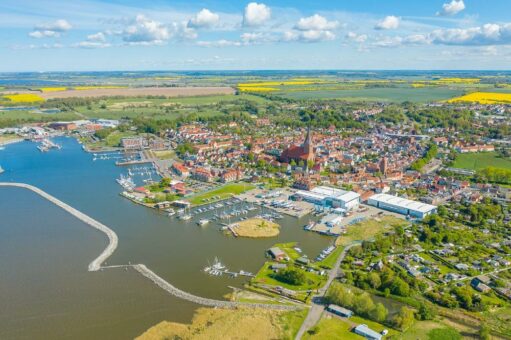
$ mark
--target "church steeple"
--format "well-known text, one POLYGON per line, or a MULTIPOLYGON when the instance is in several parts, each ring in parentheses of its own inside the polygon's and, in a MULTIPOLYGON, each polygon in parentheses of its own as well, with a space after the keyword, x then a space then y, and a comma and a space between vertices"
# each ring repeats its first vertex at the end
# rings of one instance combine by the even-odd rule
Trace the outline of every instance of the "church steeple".
POLYGON ((303 144, 304 153, 310 154, 313 153, 313 149, 312 136, 310 124, 307 129, 307 133, 303 144))

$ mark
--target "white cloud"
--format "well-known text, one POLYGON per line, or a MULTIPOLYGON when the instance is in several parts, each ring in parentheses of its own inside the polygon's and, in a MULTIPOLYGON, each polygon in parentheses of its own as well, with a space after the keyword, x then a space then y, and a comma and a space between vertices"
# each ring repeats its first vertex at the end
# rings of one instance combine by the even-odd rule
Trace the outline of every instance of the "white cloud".
POLYGON ((83 41, 73 45, 73 47, 84 48, 91 49, 102 48, 106 48, 111 46, 111 44, 110 43, 95 41, 83 41))
POLYGON ((223 47, 242 46, 243 44, 239 41, 220 39, 222 40, 212 41, 199 41, 195 44, 202 47, 223 47))
POLYGON ((367 40, 368 36, 365 34, 360 34, 360 35, 354 32, 348 32, 346 36, 347 39, 358 43, 363 43, 367 40))
POLYGON ((511 44, 511 23, 507 23, 505 24, 486 24, 482 26, 462 29, 441 29, 433 31, 429 36, 431 41, 436 44, 455 45, 494 45, 511 44))
POLYGON ((99 32, 95 34, 88 35, 87 38, 88 41, 101 42, 105 42, 106 40, 105 34, 103 32, 99 32))
POLYGON ((290 31, 285 31, 282 40, 285 41, 294 41, 313 42, 317 42, 334 40, 336 37, 335 33, 327 30, 323 31, 319 30, 311 30, 303 31, 294 30, 290 31))
POLYGON ((196 28, 205 27, 212 27, 218 24, 220 19, 219 15, 210 11, 210 10, 204 8, 196 14, 193 18, 189 20, 188 25, 188 27, 196 28))
POLYGON ((312 16, 303 18, 298 21, 292 30, 285 31, 282 37, 282 41, 292 41, 315 42, 334 40, 336 38, 336 34, 332 31, 340 25, 337 21, 329 21, 321 15, 316 14, 312 16))
POLYGON ((35 27, 36 30, 45 30, 59 32, 64 32, 69 30, 73 27, 72 26, 68 21, 63 19, 59 19, 54 22, 50 23, 42 24, 35 27))
POLYGON ((130 44, 139 44, 144 45, 161 44, 170 39, 171 37, 171 33, 167 27, 159 22, 149 19, 143 15, 137 15, 135 19, 122 31, 122 36, 124 41, 130 44))
POLYGON ((399 18, 395 16, 387 16, 381 21, 376 24, 375 29, 380 30, 387 30, 396 29, 399 27, 400 23, 400 18, 399 18))
POLYGON ((296 25, 296 29, 304 31, 319 31, 332 30, 338 27, 339 23, 336 21, 329 21, 324 17, 320 15, 316 14, 315 15, 308 17, 300 19, 296 25))
POLYGON ((68 21, 63 19, 60 19, 53 22, 37 25, 32 32, 29 33, 29 36, 33 38, 57 37, 58 37, 63 33, 71 29, 72 25, 68 21))
POLYGON ((243 19, 243 24, 246 26, 260 26, 266 22, 271 18, 271 9, 266 5, 262 3, 251 2, 246 6, 243 19))
POLYGON ((455 15, 464 10, 465 9, 465 5, 463 0, 453 0, 449 3, 444 3, 441 11, 436 13, 437 16, 448 16, 455 15))
POLYGON ((263 43, 264 42, 270 42, 276 40, 271 36, 265 33, 259 32, 252 32, 250 33, 243 33, 241 36, 241 41, 246 45, 263 43))

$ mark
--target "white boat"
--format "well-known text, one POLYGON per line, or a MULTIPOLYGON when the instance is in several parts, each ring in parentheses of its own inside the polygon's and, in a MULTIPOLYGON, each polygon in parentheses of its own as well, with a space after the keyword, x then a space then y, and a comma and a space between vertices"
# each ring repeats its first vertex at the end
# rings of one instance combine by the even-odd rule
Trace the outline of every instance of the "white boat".
POLYGON ((179 218, 182 220, 189 220, 193 217, 191 216, 193 215, 187 214, 183 215, 179 218))
POLYGON ((168 212, 168 216, 170 217, 175 215, 176 213, 173 209, 169 209, 168 212))
POLYGON ((201 219, 196 223, 200 226, 203 226, 209 223, 210 221, 207 219, 201 219))

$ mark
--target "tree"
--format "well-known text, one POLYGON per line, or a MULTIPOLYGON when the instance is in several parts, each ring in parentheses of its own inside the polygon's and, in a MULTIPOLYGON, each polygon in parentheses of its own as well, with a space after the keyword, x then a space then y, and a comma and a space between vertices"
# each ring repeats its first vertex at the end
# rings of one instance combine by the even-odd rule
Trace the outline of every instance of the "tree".
POLYGON ((167 177, 165 177, 161 179, 159 184, 160 188, 166 188, 170 185, 171 179, 167 177))
POLYGON ((375 321, 380 322, 380 323, 386 320, 388 313, 387 309, 385 307, 382 303, 377 303, 375 307, 369 313, 370 318, 375 321))
POLYGON ((410 290, 409 285, 404 281, 400 278, 398 277, 394 279, 394 280, 390 287, 390 290, 392 294, 402 296, 404 297, 409 296, 410 290))
POLYGON ((374 303, 369 294, 365 293, 364 292, 363 294, 356 296, 354 300, 353 307, 356 313, 357 313, 364 316, 368 316, 370 311, 374 309, 375 307, 374 303))
POLYGON ((295 268, 287 268, 278 272, 275 276, 277 280, 293 285, 300 285, 304 284, 306 280, 306 276, 304 272, 302 270, 295 268))
POLYGON ((431 320, 435 318, 436 312, 433 308, 429 306, 424 303, 421 303, 421 304, 418 311, 417 316, 419 320, 431 320))
POLYGON ((398 328, 402 330, 406 330, 407 329, 413 324, 414 320, 414 313, 412 309, 406 307, 402 307, 399 313, 395 316, 393 320, 393 324, 398 328))
POLYGON ((371 272, 367 277, 367 281, 372 288, 376 289, 380 287, 381 285, 381 280, 379 274, 375 272, 371 272))

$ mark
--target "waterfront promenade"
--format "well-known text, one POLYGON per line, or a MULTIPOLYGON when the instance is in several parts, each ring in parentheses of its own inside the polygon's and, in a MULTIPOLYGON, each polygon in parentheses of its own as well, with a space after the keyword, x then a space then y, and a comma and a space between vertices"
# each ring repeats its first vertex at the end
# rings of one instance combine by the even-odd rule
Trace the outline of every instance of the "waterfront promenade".
POLYGON ((229 308, 244 307, 261 308, 279 310, 295 310, 304 308, 305 306, 293 304, 293 305, 268 304, 260 303, 248 303, 211 299, 197 296, 179 289, 168 282, 149 269, 143 264, 137 264, 102 266, 103 263, 111 256, 118 246, 118 238, 116 233, 111 229, 87 215, 72 207, 42 190, 34 186, 23 183, 0 182, 0 187, 15 187, 29 190, 58 206, 88 225, 104 233, 109 238, 109 243, 102 253, 88 265, 88 270, 94 272, 102 269, 115 268, 133 268, 142 275, 164 290, 176 297, 201 305, 212 307, 229 308))

